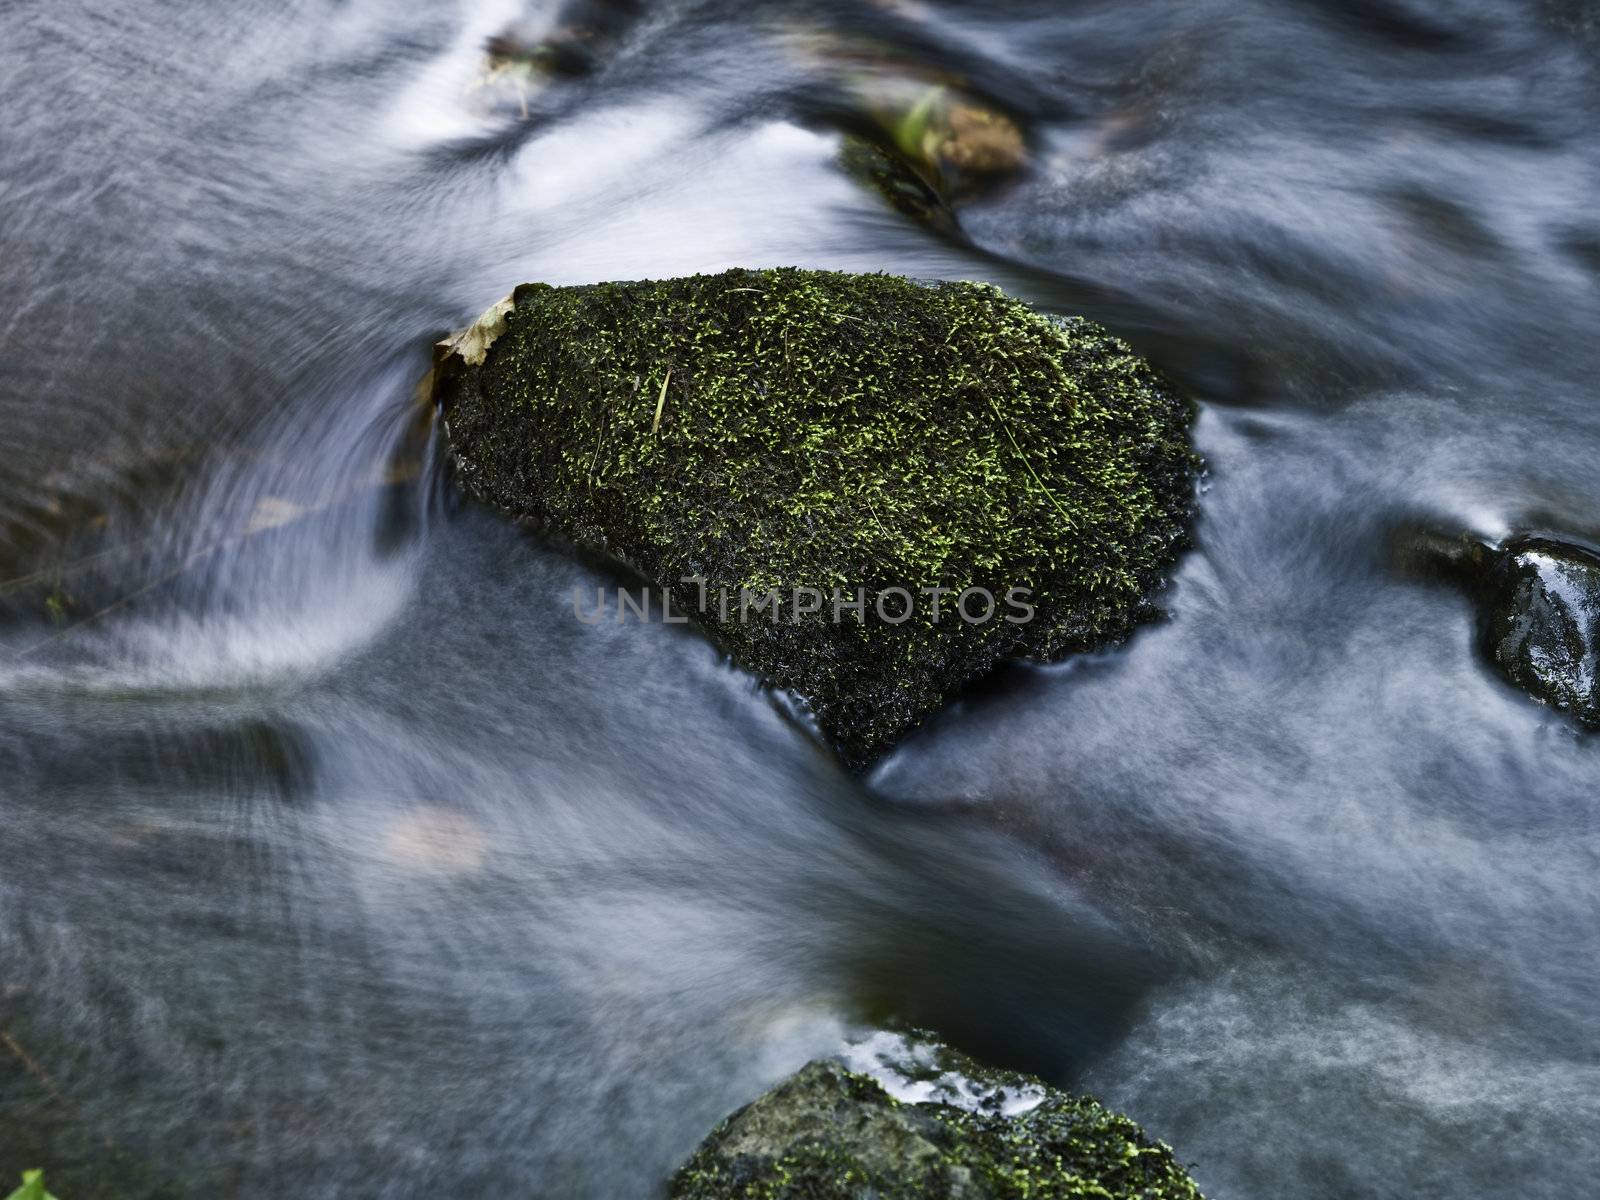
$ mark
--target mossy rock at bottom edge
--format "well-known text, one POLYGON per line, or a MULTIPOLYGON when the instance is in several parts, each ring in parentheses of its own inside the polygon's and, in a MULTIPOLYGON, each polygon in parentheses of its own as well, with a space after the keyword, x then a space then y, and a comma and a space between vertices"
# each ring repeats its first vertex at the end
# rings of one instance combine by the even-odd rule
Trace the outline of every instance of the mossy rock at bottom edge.
POLYGON ((906 1103, 893 1099, 874 1080, 827 1061, 816 1061, 719 1125, 671 1181, 670 1200, 1058 1200, 1091 1197, 1107 1200, 1203 1200, 1200 1191, 1166 1145, 1150 1140, 1136 1124, 1091 1100, 1044 1088, 1044 1100, 1020 1115, 970 1111, 940 1103, 906 1103))
POLYGON ((578 287, 527 284, 450 342, 435 379, 458 481, 473 497, 581 545, 621 558, 670 595, 674 613, 698 621, 736 662, 802 697, 849 764, 864 767, 968 681, 1010 658, 1046 660, 1116 641, 1155 612, 1150 600, 1186 539, 1198 463, 1187 442, 1192 408, 1125 344, 1085 319, 1048 317, 986 285, 784 268, 578 287))

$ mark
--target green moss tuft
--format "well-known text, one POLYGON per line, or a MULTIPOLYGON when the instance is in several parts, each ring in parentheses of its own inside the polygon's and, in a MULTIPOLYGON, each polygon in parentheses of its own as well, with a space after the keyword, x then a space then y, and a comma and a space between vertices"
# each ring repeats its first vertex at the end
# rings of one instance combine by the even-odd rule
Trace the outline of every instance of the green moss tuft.
POLYGON ((700 620, 737 661, 804 697, 850 763, 864 765, 931 712, 959 685, 1009 657, 1049 658, 1119 639, 1151 611, 1149 600, 1184 539, 1196 463, 1186 443, 1190 409, 1123 343, 1083 319, 1052 320, 984 285, 780 269, 576 288, 524 285, 481 364, 449 363, 439 389, 459 479, 475 497, 578 542, 621 557, 670 591, 677 609, 695 615, 702 593, 681 577, 703 577, 710 592, 780 589, 789 617, 796 588, 868 592, 867 620, 832 608, 784 622, 721 620, 714 602, 700 620), (1033 589, 1033 621, 968 624, 952 614, 955 595, 970 587, 1033 589), (936 622, 927 596, 904 625, 879 621, 871 604, 886 588, 950 587, 936 622))

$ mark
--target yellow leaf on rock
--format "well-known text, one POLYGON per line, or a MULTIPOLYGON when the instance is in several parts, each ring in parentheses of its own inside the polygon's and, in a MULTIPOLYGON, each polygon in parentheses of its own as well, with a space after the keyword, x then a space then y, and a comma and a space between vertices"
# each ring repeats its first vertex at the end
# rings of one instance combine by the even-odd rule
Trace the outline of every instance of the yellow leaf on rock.
POLYGON ((493 343, 506 330, 508 314, 514 309, 514 299, 509 295, 486 310, 473 324, 438 343, 441 349, 460 356, 468 365, 481 365, 493 343))

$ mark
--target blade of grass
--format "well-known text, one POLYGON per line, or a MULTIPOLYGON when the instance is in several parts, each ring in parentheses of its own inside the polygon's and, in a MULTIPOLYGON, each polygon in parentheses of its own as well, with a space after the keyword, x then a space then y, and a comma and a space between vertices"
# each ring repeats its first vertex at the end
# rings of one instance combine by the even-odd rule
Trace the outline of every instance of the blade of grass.
POLYGON ((672 375, 672 369, 669 368, 661 386, 651 430, 652 434, 656 434, 659 430, 665 406, 668 386, 672 375))

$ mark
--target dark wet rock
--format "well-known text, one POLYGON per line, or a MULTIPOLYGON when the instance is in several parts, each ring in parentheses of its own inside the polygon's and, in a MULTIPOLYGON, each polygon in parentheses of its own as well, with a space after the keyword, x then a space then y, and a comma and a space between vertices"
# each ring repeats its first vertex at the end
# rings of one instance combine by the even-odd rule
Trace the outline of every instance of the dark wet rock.
POLYGON ((473 496, 569 541, 630 563, 742 665, 802 697, 851 765, 866 765, 968 681, 1010 658, 1046 659, 1116 641, 1154 612, 1151 601, 1186 537, 1196 463, 1187 441, 1190 407, 1125 345, 1088 321, 1049 319, 987 286, 785 269, 575 288, 527 285, 447 345, 437 384, 458 481, 473 496))
POLYGON ((1527 538, 1508 544, 1494 559, 1484 584, 1485 606, 1482 637, 1484 649, 1510 680, 1533 695, 1569 713, 1590 727, 1600 727, 1600 557, 1567 544, 1542 538, 1527 538))
POLYGON ((1480 647, 1506 678, 1534 697, 1568 713, 1585 725, 1600 729, 1600 554, 1547 536, 1523 536, 1496 548, 1471 538, 1450 539, 1422 534, 1409 547, 1408 558, 1465 587, 1478 602, 1480 647))
POLYGON ((896 211, 948 235, 956 234, 958 222, 946 198, 902 158, 869 137, 851 134, 845 137, 840 150, 839 163, 851 177, 878 195, 896 211))
POLYGON ((1024 1076, 994 1095, 988 1107, 967 1108, 936 1101, 903 1102, 894 1098, 874 1079, 829 1061, 816 1061, 720 1124, 672 1180, 670 1200, 863 1200, 924 1200, 1061 1200, 1092 1195, 1110 1200, 1199 1200, 1200 1192, 1166 1146, 1148 1138, 1136 1124, 1087 1098, 1066 1095, 1024 1076))

